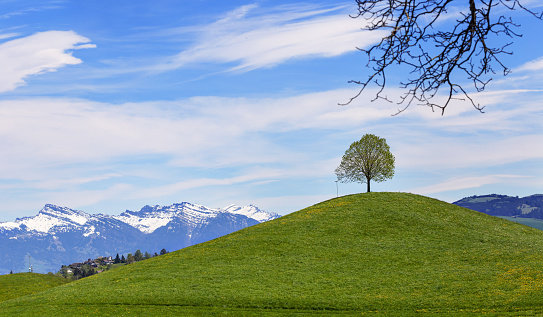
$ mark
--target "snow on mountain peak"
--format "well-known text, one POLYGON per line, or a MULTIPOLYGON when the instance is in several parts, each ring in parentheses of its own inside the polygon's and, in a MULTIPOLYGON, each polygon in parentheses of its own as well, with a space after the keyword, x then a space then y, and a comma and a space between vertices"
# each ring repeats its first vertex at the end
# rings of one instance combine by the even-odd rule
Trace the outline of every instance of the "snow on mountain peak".
POLYGON ((220 214, 225 212, 233 214, 237 214, 245 216, 261 222, 277 218, 279 215, 262 211, 253 205, 242 207, 232 205, 222 209, 216 208, 210 208, 200 205, 183 202, 184 203, 175 204, 168 206, 145 206, 139 212, 127 211, 118 216, 112 216, 116 219, 126 223, 138 229, 144 233, 152 233, 157 229, 166 225, 174 219, 179 219, 194 227, 203 222, 220 214))
POLYGON ((145 233, 152 233, 157 229, 168 224, 170 222, 175 218, 182 218, 188 223, 194 226, 210 217, 215 217, 218 211, 204 206, 183 202, 185 203, 175 204, 168 206, 144 206, 139 212, 127 211, 118 216, 112 217, 134 227, 145 233))
POLYGON ((95 232, 96 229, 95 226, 91 226, 87 228, 86 227, 85 234, 84 232, 83 236, 87 237, 92 234, 100 235, 100 232, 95 232))
POLYGON ((4 222, 0 223, 0 232, 3 228, 3 230, 11 230, 18 229, 20 228, 20 224, 16 222, 4 222))
POLYGON ((259 208, 253 205, 242 207, 234 205, 230 205, 222 209, 226 212, 234 214, 238 214, 243 215, 256 220, 260 222, 267 221, 280 217, 277 213, 272 213, 260 210, 259 208))
POLYGON ((232 205, 222 209, 218 208, 210 208, 200 205, 185 202, 166 206, 161 206, 157 205, 151 206, 147 205, 139 211, 130 211, 128 210, 117 216, 97 215, 91 215, 84 212, 50 204, 45 205, 43 209, 39 212, 37 216, 17 219, 15 222, 8 222, 0 223, 0 230, 6 230, 23 229, 45 233, 50 233, 51 230, 58 231, 67 228, 81 228, 85 230, 85 237, 95 233, 94 221, 103 219, 104 217, 116 219, 129 225, 139 230, 144 233, 149 234, 175 220, 181 221, 194 228, 201 224, 206 222, 211 218, 217 217, 220 213, 228 213, 246 216, 260 222, 271 220, 279 217, 278 214, 266 212, 261 210, 255 206, 251 205, 244 207, 232 205))
POLYGON ((18 219, 14 222, 10 222, 0 223, 0 228, 11 230, 12 229, 19 229, 23 226, 26 227, 26 230, 47 233, 53 228, 57 227, 78 226, 84 225, 89 220, 93 217, 81 211, 73 210, 69 208, 56 206, 56 205, 47 204, 35 217, 27 217, 18 219))
POLYGON ((81 211, 75 210, 65 207, 56 206, 56 205, 47 204, 38 214, 43 214, 58 218, 81 225, 84 225, 92 216, 86 213, 81 211))
POLYGON ((147 216, 142 217, 128 211, 118 216, 112 216, 114 218, 130 225, 136 228, 144 233, 151 233, 157 229, 169 223, 173 218, 173 214, 165 214, 157 213, 153 216, 147 216))
POLYGON ((21 225, 25 225, 28 230, 33 230, 46 233, 53 227, 57 226, 63 223, 60 219, 50 216, 46 214, 38 214, 38 216, 25 218, 20 221, 21 225))

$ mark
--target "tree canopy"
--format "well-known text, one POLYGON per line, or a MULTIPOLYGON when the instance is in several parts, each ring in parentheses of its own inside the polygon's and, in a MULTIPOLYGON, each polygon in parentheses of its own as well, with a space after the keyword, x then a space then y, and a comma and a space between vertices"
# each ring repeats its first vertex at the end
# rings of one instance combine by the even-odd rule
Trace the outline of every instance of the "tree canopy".
POLYGON ((502 56, 511 54, 510 47, 513 38, 523 36, 514 31, 519 25, 511 18, 511 11, 520 10, 541 20, 543 16, 543 12, 536 12, 523 5, 526 0, 468 0, 462 2, 462 7, 458 6, 459 2, 451 0, 356 0, 358 12, 353 18, 364 18, 367 23, 364 29, 372 31, 382 31, 386 34, 380 42, 367 49, 359 49, 367 54, 368 62, 366 66, 373 69, 367 79, 349 81, 361 85, 360 92, 343 105, 348 104, 360 95, 368 85, 374 84, 379 88, 374 100, 379 98, 391 101, 383 92, 387 81, 387 71, 398 65, 406 65, 410 70, 405 80, 399 84, 405 91, 397 102, 403 106, 397 112, 402 112, 414 103, 440 109, 443 114, 450 102, 455 99, 468 100, 481 113, 484 107, 475 102, 470 96, 462 81, 466 80, 471 81, 477 92, 483 91, 498 69, 506 76, 510 71, 502 61, 502 56), (438 103, 433 99, 439 93, 446 95, 445 101, 438 103))
POLYGON ((135 252, 134 257, 134 261, 140 261, 144 259, 144 257, 141 251, 139 249, 135 252))
POLYGON ((343 156, 340 164, 335 171, 339 181, 344 182, 352 182, 367 183, 367 192, 370 192, 370 181, 381 182, 387 179, 391 179, 394 174, 395 160, 385 139, 372 134, 365 134, 360 140, 352 143, 343 156))

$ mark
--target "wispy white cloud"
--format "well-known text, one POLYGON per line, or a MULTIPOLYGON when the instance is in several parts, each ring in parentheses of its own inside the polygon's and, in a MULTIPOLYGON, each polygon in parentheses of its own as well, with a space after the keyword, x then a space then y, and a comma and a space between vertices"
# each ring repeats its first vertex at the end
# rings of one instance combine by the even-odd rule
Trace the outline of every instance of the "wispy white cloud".
POLYGON ((54 192, 42 192, 41 197, 44 201, 54 201, 56 204, 64 206, 74 206, 71 208, 78 208, 101 202, 107 200, 119 200, 119 197, 124 197, 134 191, 134 186, 130 184, 117 183, 115 184, 98 189, 91 189, 83 190, 71 189, 54 192))
MULTIPOLYGON (((347 107, 338 106, 337 101, 353 94, 353 90, 331 90, 290 96, 241 98, 209 96, 187 98, 173 101, 156 101, 116 104, 95 102, 82 99, 44 98, 8 100, 0 101, 0 148, 8 149, 0 158, 0 173, 4 182, 2 192, 34 191, 44 193, 36 198, 41 204, 47 194, 51 202, 79 208, 104 201, 142 200, 148 203, 167 200, 174 203, 182 193, 189 192, 207 202, 205 193, 232 190, 230 197, 245 198, 243 188, 282 186, 291 181, 298 181, 331 178, 329 193, 335 193, 333 172, 347 146, 365 133, 373 133, 386 137, 397 160, 397 170, 423 174, 430 179, 412 190, 423 194, 482 186, 506 181, 505 174, 524 175, 518 170, 505 172, 501 167, 507 164, 521 164, 526 161, 539 162, 543 157, 541 130, 540 92, 496 93, 488 99, 512 104, 501 107, 490 105, 488 114, 481 114, 468 107, 464 110, 452 111, 445 117, 428 115, 427 108, 391 118, 395 105, 357 101, 347 107), (498 172, 489 172, 490 178, 473 172, 482 169, 501 168, 498 172), (443 182, 438 181, 451 170, 459 177, 443 182), (434 180, 437 185, 425 186, 434 180)), ((400 173, 394 177, 400 180, 395 190, 402 190, 414 186, 400 173)), ((285 203, 310 193, 301 191, 285 198, 285 203)), ((280 197, 273 201, 261 198, 263 203, 279 204, 280 197)), ((228 198, 215 199, 220 203, 228 198)))
POLYGON ((533 144, 543 144, 543 135, 523 135, 512 137, 499 138, 482 136, 478 139, 473 135, 471 142, 466 142, 466 139, 459 137, 433 137, 425 139, 426 142, 409 142, 404 145, 398 143, 397 147, 399 151, 398 166, 409 168, 416 168, 437 169, 441 167, 449 169, 458 168, 483 167, 496 166, 510 163, 536 159, 543 159, 543 151, 533 144))
POLYGON ((29 13, 45 11, 47 10, 58 9, 62 7, 58 5, 59 1, 57 1, 50 4, 49 4, 38 6, 34 6, 23 9, 5 13, 0 15, 0 20, 4 19, 8 19, 15 16, 19 16, 29 14, 29 13))
POLYGON ((5 39, 19 36, 19 33, 0 33, 0 40, 4 40, 5 39))
POLYGON ((515 69, 513 70, 516 71, 538 71, 543 69, 543 57, 540 57, 540 58, 527 62, 515 69))
MULTIPOLYGON (((143 42, 151 41, 169 49, 151 55, 123 58, 102 58, 100 67, 87 69, 80 75, 86 78, 109 78, 128 73, 142 73, 155 75, 162 72, 176 69, 213 64, 213 73, 230 72, 245 72, 261 68, 270 68, 293 60, 334 57, 351 52, 356 52, 357 48, 363 48, 380 40, 384 34, 378 31, 369 32, 360 30, 363 20, 349 17, 352 12, 352 5, 320 5, 294 4, 266 7, 255 4, 249 4, 225 13, 211 23, 181 27, 165 28, 143 28, 132 34, 127 35, 117 42, 116 49, 125 45, 128 50, 139 46, 143 42), (179 51, 174 55, 162 55, 166 52, 179 51)), ((196 78, 206 78, 209 72, 196 78)), ((109 85, 98 89, 112 89, 109 85)))
POLYGON ((441 167, 449 169, 460 168, 497 166, 514 162, 543 159, 543 148, 532 145, 543 143, 543 114, 541 110, 541 91, 529 90, 496 90, 492 92, 486 92, 477 96, 487 107, 485 113, 478 113, 469 104, 459 105, 452 105, 452 111, 443 116, 436 116, 432 118, 432 113, 423 109, 405 114, 411 124, 420 124, 416 132, 410 131, 411 138, 406 142, 400 142, 396 145, 400 152, 401 157, 398 161, 399 166, 414 168, 434 168, 441 167))
POLYGON ((543 7, 543 3, 541 1, 537 0, 524 0, 523 2, 522 0, 522 5, 527 8, 530 9, 535 9, 543 7))
POLYGON ((226 178, 203 178, 187 180, 168 185, 145 189, 136 193, 135 192, 135 197, 145 197, 150 198, 166 196, 178 193, 185 190, 190 189, 213 186, 229 186, 237 184, 255 181, 261 179, 267 179, 276 177, 276 173, 264 172, 260 172, 261 173, 243 175, 226 178))
POLYGON ((175 101, 163 101, 121 104, 117 105, 77 99, 45 98, 0 101, 0 146, 10 149, 9 155, 0 156, 0 169, 5 177, 30 174, 40 166, 90 163, 131 156, 162 155, 167 156, 172 164, 181 167, 227 166, 256 163, 272 163, 290 158, 295 161, 295 156, 290 155, 284 147, 270 140, 266 134, 279 134, 306 129, 346 129, 376 119, 389 117, 390 111, 369 107, 364 110, 362 106, 340 107, 335 104, 342 96, 352 94, 351 90, 338 90, 290 97, 262 98, 196 97, 175 101))
POLYGON ((449 179, 440 183, 418 188, 409 189, 406 191, 423 195, 432 194, 456 190, 476 188, 480 187, 484 185, 500 183, 510 183, 512 179, 524 179, 532 176, 520 175, 487 175, 485 176, 480 176, 464 177, 449 179))
POLYGON ((440 165, 462 167, 482 163, 486 165, 501 164, 522 160, 543 158, 543 148, 527 146, 543 143, 539 109, 524 95, 527 104, 501 109, 495 108, 483 115, 473 110, 443 117, 426 117, 425 112, 419 115, 415 111, 407 116, 391 117, 395 107, 382 103, 354 103, 347 107, 337 106, 337 101, 352 94, 353 90, 333 90, 323 92, 272 98, 197 97, 172 101, 161 101, 119 104, 101 103, 78 99, 44 98, 0 101, 0 146, 10 149, 9 155, 0 156, 0 169, 3 175, 16 175, 14 167, 19 166, 22 174, 33 166, 85 163, 135 156, 160 155, 167 157, 170 163, 179 167, 208 167, 237 166, 245 164, 283 162, 298 159, 285 144, 274 141, 274 135, 286 135, 300 131, 332 131, 329 137, 338 133, 355 135, 372 130, 381 130, 384 122, 395 125, 394 132, 388 131, 402 158, 397 163, 405 167, 436 166, 440 165), (494 137, 496 130, 504 134, 498 138, 494 137), (417 130, 409 129, 413 125, 417 125, 417 130))
POLYGON ((0 93, 12 90, 25 83, 25 79, 29 76, 46 72, 50 72, 67 65, 75 65, 83 62, 72 55, 72 50, 88 48, 94 48, 95 45, 89 44, 90 40, 71 31, 46 31, 29 36, 8 41, 0 44, 0 80, 0 93))
POLYGON ((235 63, 229 70, 234 71, 247 71, 259 68, 271 67, 285 62, 292 59, 318 57, 331 57, 354 51, 359 47, 364 47, 377 41, 383 36, 381 32, 365 32, 360 30, 361 21, 350 18, 345 6, 339 6, 326 8, 301 6, 285 6, 260 10, 258 6, 253 4, 241 7, 226 14, 226 17, 208 25, 203 26, 193 44, 174 58, 170 64, 160 66, 166 68, 177 68, 196 63, 235 63))
POLYGON ((55 178, 42 180, 32 185, 36 188, 40 188, 46 190, 51 190, 68 188, 100 181, 110 180, 113 178, 123 176, 118 173, 108 173, 110 174, 88 176, 86 177, 59 178, 55 178))

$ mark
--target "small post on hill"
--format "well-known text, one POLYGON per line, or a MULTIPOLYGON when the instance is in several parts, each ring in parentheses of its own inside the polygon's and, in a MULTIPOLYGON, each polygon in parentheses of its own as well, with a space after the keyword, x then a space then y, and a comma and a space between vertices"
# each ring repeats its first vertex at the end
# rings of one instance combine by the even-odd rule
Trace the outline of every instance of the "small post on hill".
POLYGON ((338 180, 335 181, 336 185, 336 193, 337 197, 339 197, 338 192, 339 194, 338 189, 338 180))

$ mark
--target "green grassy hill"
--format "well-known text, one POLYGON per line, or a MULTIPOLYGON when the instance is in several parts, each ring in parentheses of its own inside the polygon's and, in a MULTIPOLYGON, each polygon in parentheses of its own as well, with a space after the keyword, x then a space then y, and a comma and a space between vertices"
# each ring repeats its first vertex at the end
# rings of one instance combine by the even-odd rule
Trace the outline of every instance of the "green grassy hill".
POLYGON ((50 275, 31 273, 16 273, 18 274, 0 275, 0 302, 15 298, 16 298, 31 294, 38 293, 51 288, 68 283, 70 281, 61 277, 50 275))
POLYGON ((91 315, 97 313, 114 316, 138 314, 195 315, 225 314, 234 316, 270 314, 277 315, 310 314, 356 314, 374 312, 403 315, 421 312, 439 313, 517 315, 543 313, 543 231, 425 197, 399 193, 370 193, 343 197, 324 202, 269 222, 250 227, 221 238, 162 256, 123 267, 48 290, 41 293, 0 303, 0 312, 7 315, 91 315))

